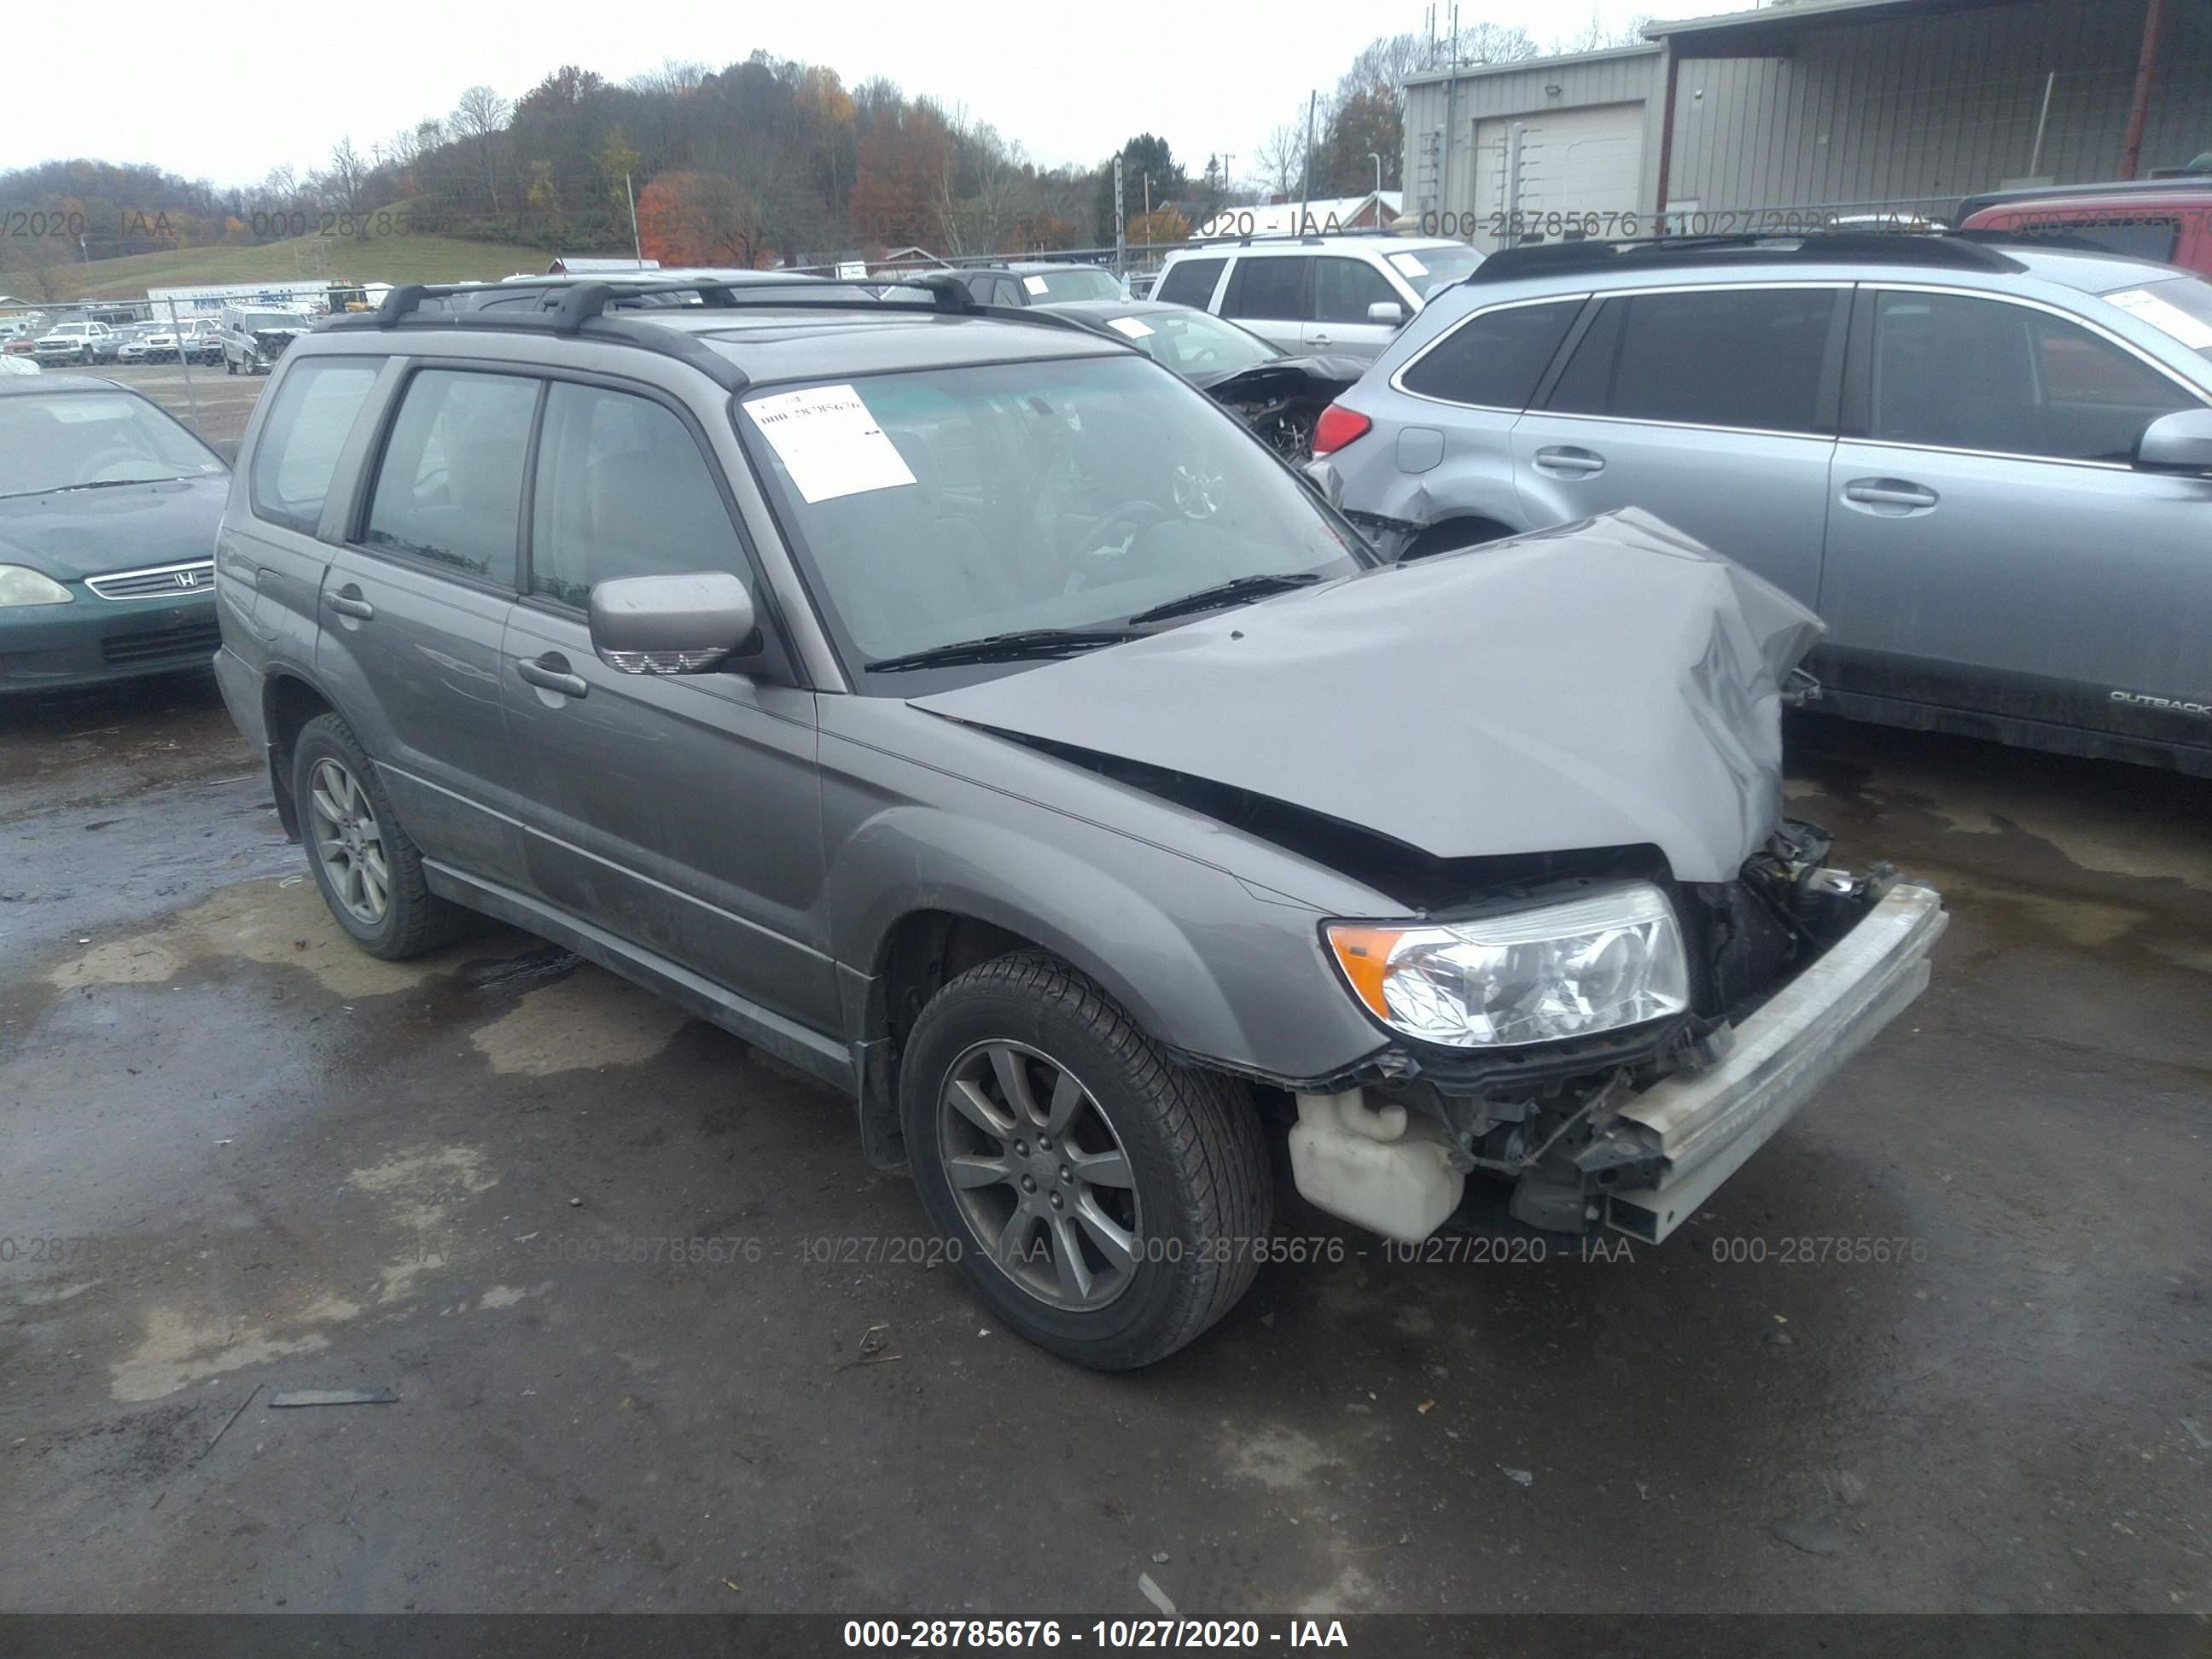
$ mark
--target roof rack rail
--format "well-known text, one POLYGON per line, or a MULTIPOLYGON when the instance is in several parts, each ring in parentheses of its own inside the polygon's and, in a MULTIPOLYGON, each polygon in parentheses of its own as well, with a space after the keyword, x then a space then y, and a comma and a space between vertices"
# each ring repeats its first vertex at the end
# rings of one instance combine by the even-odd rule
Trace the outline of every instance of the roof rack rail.
POLYGON ((913 277, 825 280, 812 277, 735 284, 698 279, 586 281, 545 286, 538 306, 527 309, 426 309, 425 302, 493 291, 513 293, 531 284, 405 284, 394 287, 377 311, 331 319, 325 326, 337 331, 476 330, 580 336, 644 347, 690 362, 730 391, 740 390, 750 381, 732 360, 709 349, 694 334, 661 325, 650 313, 607 313, 618 301, 659 294, 696 294, 706 308, 739 311, 752 308, 884 313, 902 311, 989 318, 1086 332, 1071 319, 1024 308, 980 305, 963 284, 945 272, 929 272, 913 277), (922 290, 930 296, 928 305, 887 300, 880 290, 896 288, 922 290), (824 289, 852 290, 832 297, 824 289))
POLYGON ((1807 232, 1801 233, 1575 240, 1506 247, 1487 256, 1465 282, 1472 285, 1574 272, 1777 260, 1816 263, 1881 263, 2015 273, 2026 268, 1979 240, 1949 233, 1807 232))

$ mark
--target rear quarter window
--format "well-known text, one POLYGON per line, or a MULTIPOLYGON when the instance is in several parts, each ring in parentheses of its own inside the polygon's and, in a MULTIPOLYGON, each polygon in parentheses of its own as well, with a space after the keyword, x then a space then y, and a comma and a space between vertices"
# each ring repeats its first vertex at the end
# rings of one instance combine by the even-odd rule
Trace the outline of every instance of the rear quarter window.
POLYGON ((1160 301, 1206 309, 1226 259, 1218 258, 1193 258, 1175 264, 1160 280, 1153 297, 1160 301))
POLYGON ((278 387, 250 464, 249 495, 255 516, 310 535, 316 530, 340 453, 380 368, 380 360, 331 357, 295 363, 278 387))
POLYGON ((1442 337, 1401 373, 1401 384, 1407 392, 1446 401, 1492 408, 1524 409, 1585 301, 1577 298, 1503 308, 1476 314, 1442 337))

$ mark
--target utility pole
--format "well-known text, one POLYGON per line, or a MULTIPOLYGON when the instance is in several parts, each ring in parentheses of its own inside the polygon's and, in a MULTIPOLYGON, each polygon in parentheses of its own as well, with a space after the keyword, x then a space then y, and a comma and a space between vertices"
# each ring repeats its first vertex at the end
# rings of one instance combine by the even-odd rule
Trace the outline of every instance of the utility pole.
POLYGON ((1126 271, 1127 261, 1126 215, 1124 189, 1124 159, 1118 152, 1114 159, 1114 199, 1115 246, 1116 251, 1115 272, 1118 276, 1126 271))
POLYGON ((1301 183, 1301 205, 1297 234, 1302 236, 1306 234, 1306 226, 1309 216, 1308 205, 1310 199, 1311 170, 1316 114, 1317 110, 1317 90, 1310 93, 1309 122, 1305 146, 1304 173, 1301 183))
POLYGON ((631 181, 631 174, 625 171, 625 191, 633 226, 634 252, 640 266, 643 264, 641 238, 639 228, 635 195, 631 181))

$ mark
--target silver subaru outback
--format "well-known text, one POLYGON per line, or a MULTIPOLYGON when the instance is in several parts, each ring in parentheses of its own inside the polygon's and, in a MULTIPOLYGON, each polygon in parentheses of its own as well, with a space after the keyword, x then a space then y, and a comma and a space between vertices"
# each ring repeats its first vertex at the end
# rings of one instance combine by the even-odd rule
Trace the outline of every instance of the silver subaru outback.
POLYGON ((623 309, 652 283, 548 285, 539 307, 486 312, 416 288, 290 346, 253 417, 217 544, 221 685, 237 725, 265 750, 277 805, 340 928, 386 958, 433 950, 481 912, 556 940, 816 1076, 854 1103, 862 1146, 884 1168, 904 1164, 975 1291, 1012 1328, 1086 1365, 1140 1366, 1196 1337, 1276 1258, 1269 1139, 1285 1140, 1297 1188, 1320 1209, 1401 1241, 1457 1224, 1470 1176, 1503 1183, 1528 1225, 1662 1239, 1920 990, 1945 913, 1929 889, 1832 862, 1826 836, 1783 814, 1779 714, 1786 684, 1820 627, 1798 602, 1646 515, 1613 515, 1476 556, 1389 566, 1232 416, 1136 349, 1042 315, 983 314, 951 283, 903 304, 824 283, 775 292, 690 282, 684 305, 623 309))
POLYGON ((2168 266, 2097 252, 1943 236, 1846 235, 1555 246, 1503 252, 1429 306, 1316 427, 1315 477, 1392 556, 1410 557, 1634 506, 1647 510, 1783 588, 1828 624, 1808 665, 1825 690, 1817 707, 1854 717, 2212 773, 2212 283, 2168 266))

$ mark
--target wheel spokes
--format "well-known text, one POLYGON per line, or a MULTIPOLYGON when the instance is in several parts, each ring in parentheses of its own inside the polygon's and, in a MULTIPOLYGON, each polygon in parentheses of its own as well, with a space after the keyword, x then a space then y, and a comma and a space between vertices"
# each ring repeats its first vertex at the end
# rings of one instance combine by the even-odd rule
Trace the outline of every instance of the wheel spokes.
POLYGON ((958 1188, 970 1189, 1015 1182, 1016 1175, 1010 1163, 1004 1156, 994 1158, 962 1157, 947 1159, 945 1168, 951 1184, 958 1188))
POLYGON ((946 1092, 945 1099, 963 1118, 992 1139, 1003 1142, 1012 1135, 1016 1125, 1004 1116, 975 1082, 966 1079, 956 1079, 946 1092))
POLYGON ((1133 1236, 1103 1213, 1098 1206, 1094 1195, 1086 1192, 1078 1199, 1074 1213, 1086 1232, 1113 1266, 1126 1273, 1135 1266, 1135 1243, 1133 1236))
POLYGON ((1119 1150, 1100 1153, 1091 1153, 1072 1148, 1067 1152, 1067 1161, 1073 1170, 1077 1182, 1085 1186, 1133 1188, 1134 1180, 1126 1156, 1119 1150))
POLYGON ((1019 1121, 1034 1123, 1042 1117, 1034 1096, 1023 1057, 1006 1044, 994 1044, 987 1051, 1003 1097, 1019 1121))
POLYGON ((1094 1279, 1073 1226, 1066 1214, 1059 1213, 1049 1218, 1048 1229, 1051 1236, 1056 1279, 1062 1296, 1070 1302, 1085 1302, 1091 1295, 1094 1279))

